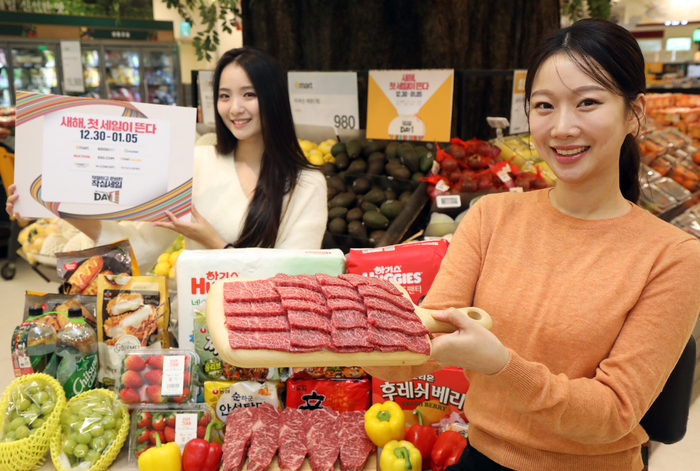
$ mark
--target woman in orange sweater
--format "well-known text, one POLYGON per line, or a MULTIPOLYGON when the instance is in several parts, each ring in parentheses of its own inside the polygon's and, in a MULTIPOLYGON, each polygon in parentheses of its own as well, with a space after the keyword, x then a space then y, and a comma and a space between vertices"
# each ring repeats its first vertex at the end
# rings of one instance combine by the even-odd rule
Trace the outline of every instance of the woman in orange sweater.
POLYGON ((456 467, 461 470, 606 470, 639 471, 643 468, 640 447, 648 438, 639 423, 665 383, 690 336, 700 309, 700 241, 635 206, 640 192, 638 174, 640 153, 635 137, 646 108, 644 59, 635 38, 623 28, 603 20, 582 20, 548 38, 534 54, 525 84, 531 134, 539 153, 559 178, 554 188, 520 194, 505 193, 484 197, 471 209, 459 227, 423 307, 443 310, 434 317, 458 326, 457 332, 434 339, 432 362, 420 367, 368 368, 368 373, 390 380, 404 380, 450 365, 463 368, 470 382, 464 410, 470 422, 468 447, 456 467), (478 306, 491 314, 494 324, 491 333, 450 307, 478 306))

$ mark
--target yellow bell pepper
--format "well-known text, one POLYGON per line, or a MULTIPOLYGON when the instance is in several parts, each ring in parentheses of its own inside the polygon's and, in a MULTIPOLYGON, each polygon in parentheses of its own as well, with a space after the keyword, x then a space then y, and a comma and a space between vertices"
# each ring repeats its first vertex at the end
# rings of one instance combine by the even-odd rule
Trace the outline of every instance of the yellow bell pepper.
POLYGON ((180 447, 174 441, 161 446, 160 433, 154 433, 154 437, 156 441, 156 446, 147 450, 140 455, 138 459, 138 467, 139 471, 158 471, 162 470, 173 471, 181 471, 181 454, 180 447))
POLYGON ((384 445, 393 440, 403 440, 406 432, 405 425, 405 416, 403 411, 398 404, 392 401, 387 401, 380 404, 374 404, 365 414, 365 429, 370 440, 378 447, 384 447, 384 445))
POLYGON ((422 459, 420 451, 411 443, 403 440, 399 441, 395 440, 391 440, 382 449, 380 460, 380 471, 420 471, 422 468, 422 459))

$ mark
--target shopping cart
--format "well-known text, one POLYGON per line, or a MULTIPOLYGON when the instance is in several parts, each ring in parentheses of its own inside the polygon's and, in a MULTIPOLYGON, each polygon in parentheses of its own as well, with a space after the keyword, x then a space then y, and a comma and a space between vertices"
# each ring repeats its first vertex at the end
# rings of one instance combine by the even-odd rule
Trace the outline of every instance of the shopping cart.
MULTIPOLYGON (((14 217, 10 216, 10 236, 8 241, 7 254, 7 260, 0 269, 0 275, 3 279, 8 280, 14 278, 16 271, 16 265, 17 251, 19 247, 18 236, 20 229, 19 223, 14 217)), ((2 180, 6 194, 8 194, 8 189, 14 180, 14 150, 0 140, 0 176, 2 180)))

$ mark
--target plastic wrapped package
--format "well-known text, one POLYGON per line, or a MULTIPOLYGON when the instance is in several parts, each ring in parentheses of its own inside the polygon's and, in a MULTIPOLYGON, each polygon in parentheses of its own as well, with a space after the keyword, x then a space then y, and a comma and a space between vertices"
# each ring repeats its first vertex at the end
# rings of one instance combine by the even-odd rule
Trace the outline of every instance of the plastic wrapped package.
POLYGON ((672 142, 674 147, 677 148, 683 149, 692 144, 692 139, 686 135, 677 130, 673 128, 668 128, 660 132, 663 137, 669 141, 672 142))
POLYGON ((675 181, 666 177, 662 177, 662 178, 654 182, 654 185, 661 190, 670 195, 677 201, 680 203, 684 202, 690 199, 693 194, 688 190, 675 181))
POLYGON ((654 170, 646 164, 640 164, 640 182, 643 183, 653 182, 663 177, 658 173, 658 172, 654 170))
POLYGON ((671 196, 656 187, 654 183, 645 183, 641 185, 640 202, 639 200, 640 206, 653 214, 658 214, 678 204, 678 202, 671 196))
POLYGON ((648 165, 659 156, 667 152, 667 148, 650 139, 644 138, 639 141, 640 148, 642 152, 642 162, 648 165))
POLYGON ((679 228, 700 239, 700 216, 699 216, 693 212, 688 211, 675 218, 670 223, 679 228))
POLYGON ((698 170, 696 165, 688 161, 684 161, 681 159, 676 159, 671 172, 666 175, 683 187, 691 192, 695 192, 700 190, 700 170, 698 170))
POLYGON ((669 174, 673 168, 672 163, 667 159, 662 156, 658 156, 647 162, 643 162, 646 164, 652 169, 657 172, 661 176, 665 176, 669 174))

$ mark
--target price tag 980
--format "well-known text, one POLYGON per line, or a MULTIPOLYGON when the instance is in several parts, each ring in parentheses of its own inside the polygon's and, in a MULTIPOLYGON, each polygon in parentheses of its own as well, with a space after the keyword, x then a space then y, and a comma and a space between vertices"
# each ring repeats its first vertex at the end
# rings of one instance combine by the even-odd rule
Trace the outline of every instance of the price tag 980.
POLYGON ((334 123, 336 128, 349 129, 355 129, 356 124, 356 120, 354 116, 350 115, 351 116, 343 115, 334 115, 334 123))

